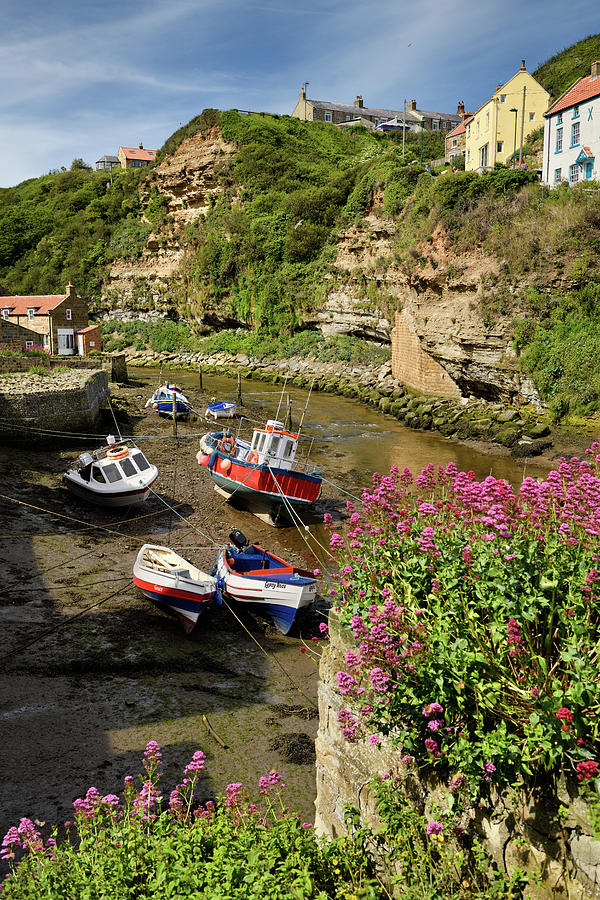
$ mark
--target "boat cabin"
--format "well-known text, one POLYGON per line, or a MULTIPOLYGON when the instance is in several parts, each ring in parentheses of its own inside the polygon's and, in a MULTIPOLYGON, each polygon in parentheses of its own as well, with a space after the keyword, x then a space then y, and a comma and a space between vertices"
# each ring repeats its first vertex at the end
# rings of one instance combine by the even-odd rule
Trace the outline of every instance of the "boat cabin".
POLYGON ((150 464, 142 453, 137 447, 133 448, 118 446, 111 457, 111 450, 107 450, 107 455, 102 458, 96 458, 89 452, 82 453, 77 460, 77 473, 83 481, 101 484, 116 484, 121 481, 143 474, 150 468, 150 464))
POLYGON ((296 456, 298 441, 298 434, 286 431, 283 423, 276 420, 268 420, 265 429, 254 429, 252 442, 248 456, 248 461, 260 465, 268 463, 277 468, 290 470, 296 456))

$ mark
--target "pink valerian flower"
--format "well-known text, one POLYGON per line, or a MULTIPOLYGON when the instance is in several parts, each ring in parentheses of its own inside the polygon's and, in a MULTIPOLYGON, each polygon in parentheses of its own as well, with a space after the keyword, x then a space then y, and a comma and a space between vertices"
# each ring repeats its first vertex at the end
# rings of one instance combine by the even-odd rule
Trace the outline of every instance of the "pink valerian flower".
POLYGON ((171 813, 175 815, 176 818, 182 818, 185 812, 185 805, 182 797, 178 789, 174 789, 170 794, 168 808, 171 813))
POLYGON ((424 707, 422 714, 425 717, 429 718, 433 716, 443 714, 444 710, 442 705, 437 702, 432 702, 424 707))
POLYGON ((449 783, 449 789, 452 791, 459 790, 467 784, 468 780, 466 776, 462 772, 458 772, 455 776, 452 777, 449 783))
POLYGON ((30 851, 30 853, 43 849, 43 845, 40 833, 36 828, 34 824, 30 819, 24 817, 20 819, 19 827, 17 827, 18 833, 22 841, 22 846, 30 851))
POLYGON ((205 755, 200 749, 194 752, 192 759, 185 768, 184 773, 185 776, 202 771, 205 766, 205 755))
POLYGON ((436 821, 432 821, 427 824, 426 829, 426 833, 430 836, 435 836, 443 834, 443 826, 440 822, 436 821))
POLYGON ((369 680, 372 688, 377 692, 384 692, 388 690, 388 683, 390 680, 391 676, 380 668, 378 667, 372 669, 369 675, 369 680))
POLYGON ((358 740, 360 724, 358 718, 348 710, 341 709, 338 713, 337 720, 345 739, 349 742, 355 742, 358 740))
POLYGON ((407 754, 406 754, 402 756, 402 762, 408 767, 412 767, 415 763, 415 757, 411 755, 407 754))
POLYGON ((338 671, 336 674, 336 682, 341 695, 346 695, 352 692, 354 693, 358 687, 358 681, 350 674, 343 671, 338 671))
POLYGON ((491 776, 496 770, 495 765, 491 762, 484 762, 482 769, 482 775, 484 776, 484 780, 488 782, 492 781, 491 776))
POLYGON ((303 822, 301 825, 302 828, 308 830, 308 829, 312 829, 314 827, 311 823, 303 822))
POLYGON ((370 735, 368 738, 368 743, 373 746, 378 746, 380 743, 380 737, 376 735, 370 735))
POLYGON ((12 826, 4 836, 2 842, 2 848, 0 852, 0 859, 13 859, 15 855, 14 848, 23 848, 24 846, 22 839, 16 826, 12 826))
POLYGON ((319 631, 323 638, 329 638, 329 628, 327 624, 323 622, 322 621, 319 625, 319 631))
POLYGON ((344 540, 340 534, 336 532, 333 532, 330 539, 330 547, 335 548, 340 548, 344 546, 344 540))
POLYGON ((243 790, 243 783, 231 783, 226 786, 226 800, 225 804, 227 808, 237 807, 239 801, 243 790))
POLYGON ((517 656, 525 650, 525 646, 520 624, 512 617, 508 619, 507 626, 507 643, 510 648, 508 653, 509 657, 517 656))
POLYGON ((101 798, 99 791, 95 787, 91 786, 88 790, 84 799, 78 798, 73 802, 73 806, 77 814, 89 819, 93 817, 101 798))
POLYGON ((281 775, 275 770, 271 770, 267 776, 262 776, 259 780, 260 793, 265 795, 268 791, 272 791, 278 788, 285 788, 285 784, 283 783, 281 775))
POLYGON ((143 765, 149 775, 154 774, 159 769, 162 759, 162 754, 161 749, 157 742, 152 740, 147 743, 143 756, 143 765))
POLYGON ((331 514, 326 512, 323 517, 323 523, 325 527, 330 527, 333 523, 333 519, 331 514))
POLYGON ((434 760, 439 756, 439 747, 438 742, 432 739, 426 738, 424 743, 427 751, 434 760))
POLYGON ((151 780, 147 780, 142 786, 140 791, 135 798, 132 807, 134 813, 145 823, 149 823, 156 818, 156 814, 153 810, 156 805, 159 801, 162 795, 151 780))
POLYGON ((572 724, 573 718, 573 714, 571 710, 565 707, 560 707, 556 714, 556 718, 560 720, 563 724, 563 729, 569 730, 569 726, 572 724))
POLYGON ((444 720, 432 720, 427 721, 427 728, 431 731, 437 731, 444 726, 444 720))
POLYGON ((317 568, 316 567, 313 571, 313 576, 316 578, 320 577, 322 573, 321 569, 317 568))
POLYGON ((131 795, 135 792, 135 786, 133 777, 128 775, 124 779, 124 786, 125 784, 124 795, 127 797, 131 795))
POLYGON ((597 762, 590 760, 578 762, 576 767, 577 773, 577 779, 581 781, 594 778, 598 775, 599 768, 597 762))

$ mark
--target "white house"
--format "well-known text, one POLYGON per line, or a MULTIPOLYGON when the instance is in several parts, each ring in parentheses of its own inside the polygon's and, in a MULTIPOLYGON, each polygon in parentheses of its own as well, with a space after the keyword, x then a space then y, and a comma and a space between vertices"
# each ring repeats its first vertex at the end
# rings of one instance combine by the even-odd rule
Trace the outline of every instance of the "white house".
POLYGON ((591 65, 591 74, 582 78, 564 92, 545 114, 545 121, 542 181, 549 186, 566 180, 571 184, 590 179, 600 179, 600 60, 591 65))

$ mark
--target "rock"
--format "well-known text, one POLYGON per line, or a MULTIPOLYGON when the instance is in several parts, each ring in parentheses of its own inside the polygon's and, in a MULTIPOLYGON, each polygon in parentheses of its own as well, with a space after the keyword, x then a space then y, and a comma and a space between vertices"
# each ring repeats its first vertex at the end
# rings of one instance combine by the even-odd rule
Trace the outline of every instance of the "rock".
POLYGON ((524 433, 529 437, 533 439, 537 439, 545 437, 550 434, 550 427, 545 423, 539 423, 537 424, 529 425, 524 427, 524 433))
POLYGON ((499 413, 496 417, 497 421, 501 423, 507 423, 513 421, 518 418, 518 414, 517 410, 512 409, 508 409, 499 413))

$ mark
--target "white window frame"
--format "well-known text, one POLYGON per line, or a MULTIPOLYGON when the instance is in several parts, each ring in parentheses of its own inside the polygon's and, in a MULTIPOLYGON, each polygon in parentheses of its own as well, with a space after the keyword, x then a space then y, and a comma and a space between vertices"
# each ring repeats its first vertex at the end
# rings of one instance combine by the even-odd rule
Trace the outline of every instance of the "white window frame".
POLYGON ((435 131, 439 130, 439 120, 432 120, 432 130, 435 131))
POLYGON ((577 121, 572 124, 571 129, 571 147, 579 146, 580 142, 580 123, 581 122, 577 121), (577 137, 577 140, 574 139, 577 137))
POLYGON ((563 146, 563 128, 557 128, 556 135, 556 147, 555 152, 557 153, 562 152, 563 146))
POLYGON ((579 180, 579 164, 575 163, 569 167, 569 184, 576 184, 579 180))
POLYGON ((10 309, 8 308, 3 308, 2 311, 2 317, 4 320, 8 320, 9 318, 10 313, 10 309))
POLYGON ((505 103, 506 99, 506 94, 501 94, 500 97, 500 101, 501 103, 505 103))
POLYGON ((530 112, 529 115, 529 121, 533 121, 535 117, 535 112, 530 112))
POLYGON ((555 183, 558 182, 562 181, 562 168, 556 168, 554 174, 554 179, 555 183))
POLYGON ((27 312, 28 321, 33 322, 34 320, 35 312, 35 308, 29 308, 28 307, 27 312))
POLYGON ((65 314, 67 322, 72 320, 72 311, 70 308, 65 310, 65 314))
POLYGON ((324 118, 325 122, 327 122, 331 123, 332 121, 332 113, 330 112, 325 112, 324 114, 324 118))
POLYGON ((25 348, 28 349, 32 348, 34 344, 33 340, 27 340, 25 343, 25 348))
POLYGON ((455 148, 457 145, 457 138, 452 138, 451 145, 452 143, 452 148, 455 148))

